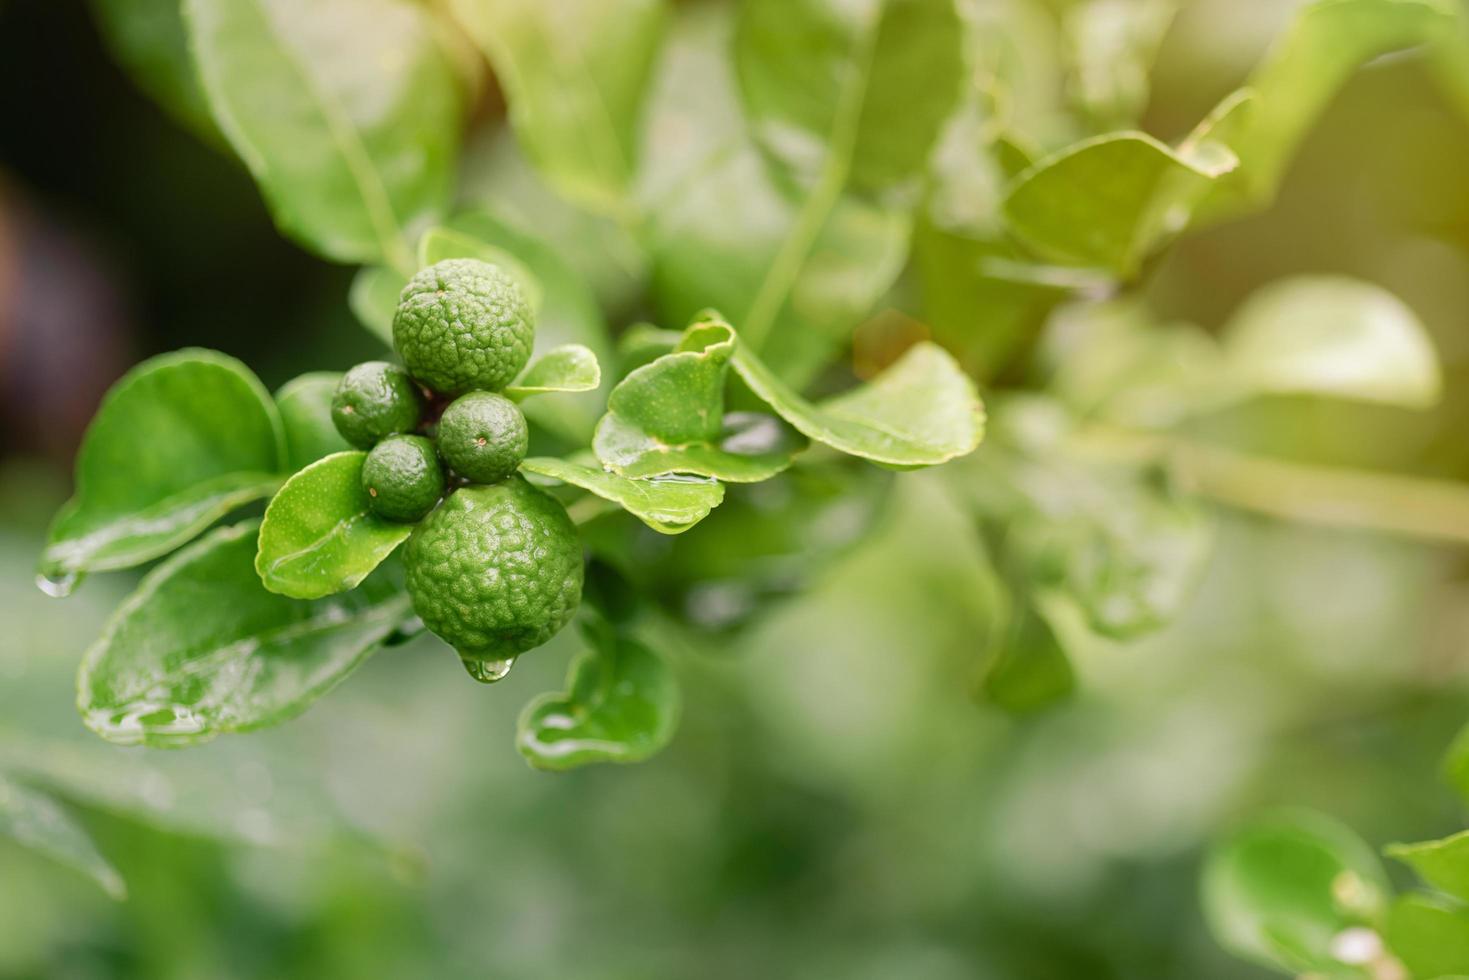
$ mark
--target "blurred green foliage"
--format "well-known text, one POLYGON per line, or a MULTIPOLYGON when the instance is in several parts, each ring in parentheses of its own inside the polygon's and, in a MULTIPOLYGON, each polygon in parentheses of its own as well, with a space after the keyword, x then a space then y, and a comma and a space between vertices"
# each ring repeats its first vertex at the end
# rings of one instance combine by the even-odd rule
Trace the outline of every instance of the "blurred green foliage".
MULTIPOLYGON (((562 679, 579 645, 564 635, 486 698, 430 640, 402 637, 291 726, 172 754, 121 749, 86 734, 74 715, 76 661, 135 577, 95 578, 65 606, 46 600, 29 582, 47 516, 65 496, 60 466, 11 453, 0 468, 0 623, 0 821, 25 847, 0 833, 0 978, 266 976, 1231 978, 1266 975, 1217 946, 1205 923, 1225 900, 1198 875, 1259 830, 1264 807, 1313 807, 1354 830, 1309 815, 1263 845, 1266 880, 1228 893, 1267 905, 1284 890, 1291 930, 1229 946, 1266 966, 1335 971, 1349 929, 1379 930, 1416 978, 1456 972, 1464 913, 1442 871, 1414 863, 1437 893, 1371 856, 1388 841, 1442 839, 1464 827, 1464 748, 1438 763, 1465 719, 1464 511, 1452 483, 1469 478, 1463 312, 1469 305, 1464 59, 1414 48, 1455 5, 1407 0, 1327 0, 1302 19, 1274 0, 965 0, 958 32, 900 4, 619 2, 586 17, 583 3, 375 3, 365 31, 386 50, 413 49, 411 87, 372 104, 425 130, 428 170, 381 191, 403 228, 336 219, 363 191, 355 149, 288 138, 335 168, 324 187, 276 189, 247 150, 272 116, 243 105, 224 132, 262 182, 280 225, 325 256, 373 262, 356 280, 354 312, 370 321, 432 220, 517 257, 547 289, 544 318, 613 365, 608 331, 645 318, 673 328, 710 304, 753 333, 783 382, 824 395, 921 338, 938 340, 991 389, 995 420, 985 449, 943 471, 891 476, 818 457, 768 485, 732 485, 696 530, 671 539, 618 514, 585 525, 598 609, 644 620, 683 688, 678 737, 647 763, 549 776, 529 771, 515 750, 516 706, 545 691, 586 698, 595 724, 614 727, 644 706, 607 707, 594 672, 562 679), (1321 853, 1339 845, 1382 896, 1368 907, 1316 889, 1321 853), (898 76, 871 103, 822 97, 857 49, 898 76), (933 119, 891 99, 915 73, 951 111, 933 119), (578 129, 587 82, 612 96, 596 129, 578 129), (836 7, 884 12, 873 35, 853 35, 836 7), (435 26, 447 10, 464 18, 473 46, 435 26), (1320 321, 1289 312, 1290 288, 1319 290, 1304 304, 1320 321), (904 44, 929 32, 943 57, 917 58, 904 44), (1302 835, 1316 854, 1280 883, 1302 835), (436 215, 454 178, 465 215, 436 215), (612 41, 634 54, 598 61, 612 41)), ((202 342, 251 359, 271 386, 381 349, 344 314, 350 275, 281 247, 244 171, 129 94, 80 13, 12 0, 0 8, 7 119, 36 81, 55 78, 63 127, 0 134, 0 169, 40 213, 71 212, 116 255, 145 327, 129 339, 142 352, 202 342)), ((219 148, 199 94, 254 63, 223 58, 196 85, 171 3, 94 4, 109 51, 165 109, 219 148)), ((347 37, 315 30, 326 78, 373 71, 347 37)), ((594 419, 573 408, 541 422, 550 455, 586 439, 594 419)), ((188 2, 201 24, 292 5, 188 2)), ((559 463, 567 483, 625 496, 611 476, 559 463)), ((365 158, 399 177, 404 165, 366 135, 365 158)))

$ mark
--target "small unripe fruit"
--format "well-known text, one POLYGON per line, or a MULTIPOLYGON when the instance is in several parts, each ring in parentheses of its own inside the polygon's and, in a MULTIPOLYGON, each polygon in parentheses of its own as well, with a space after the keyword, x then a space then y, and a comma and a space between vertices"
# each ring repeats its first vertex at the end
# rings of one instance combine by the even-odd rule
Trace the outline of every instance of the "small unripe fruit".
POLYGON ((344 374, 333 396, 331 414, 337 430, 348 443, 360 449, 369 449, 386 436, 415 431, 423 414, 424 402, 422 392, 402 367, 382 361, 373 361, 357 365, 344 374))
POLYGON ((525 418, 516 404, 502 395, 491 392, 469 392, 455 401, 445 410, 440 420, 437 434, 439 450, 445 461, 458 473, 475 484, 490 484, 500 482, 514 473, 525 457, 528 447, 528 429, 525 418))
POLYGON ((388 520, 407 523, 419 520, 431 511, 445 491, 445 477, 432 442, 423 436, 397 435, 383 440, 367 455, 362 468, 362 486, 369 499, 369 506, 375 514, 388 520))
POLYGON ((534 338, 534 313, 518 282, 501 268, 475 259, 446 259, 419 271, 402 290, 393 325, 393 342, 412 376, 439 394, 455 395, 472 390, 500 391, 520 373, 529 358, 534 338))

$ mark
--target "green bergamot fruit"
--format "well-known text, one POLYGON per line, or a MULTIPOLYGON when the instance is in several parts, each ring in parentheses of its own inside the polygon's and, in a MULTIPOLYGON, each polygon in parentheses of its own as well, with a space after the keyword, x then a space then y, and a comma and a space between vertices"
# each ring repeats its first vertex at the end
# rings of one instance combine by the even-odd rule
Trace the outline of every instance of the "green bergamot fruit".
POLYGON ((528 447, 528 428, 524 416, 516 404, 502 395, 486 391, 476 391, 461 396, 445 410, 438 425, 437 438, 440 453, 452 468, 471 482, 483 484, 497 483, 514 473, 526 454, 528 447))
POLYGON ((386 362, 373 361, 356 365, 344 374, 333 395, 331 412, 333 421, 338 431, 347 442, 360 449, 369 449, 381 439, 389 435, 413 431, 418 426, 424 407, 423 395, 404 368, 386 362))
POLYGON ((546 642, 571 619, 580 601, 584 571, 577 530, 561 504, 517 475, 492 486, 466 486, 455 491, 415 529, 404 550, 407 586, 414 610, 426 627, 453 646, 478 678, 497 679, 516 655, 546 642))
POLYGON ((475 259, 445 259, 418 272, 402 291, 393 324, 393 341, 412 375, 434 391, 451 396, 475 389, 499 391, 517 377, 529 358, 534 336, 534 314, 519 284, 501 268, 475 259))
POLYGON ((431 510, 443 494, 445 487, 445 477, 432 442, 425 437, 413 435, 396 435, 383 440, 367 455, 362 467, 361 480, 373 512, 386 519, 398 522, 412 522, 421 518, 431 510))

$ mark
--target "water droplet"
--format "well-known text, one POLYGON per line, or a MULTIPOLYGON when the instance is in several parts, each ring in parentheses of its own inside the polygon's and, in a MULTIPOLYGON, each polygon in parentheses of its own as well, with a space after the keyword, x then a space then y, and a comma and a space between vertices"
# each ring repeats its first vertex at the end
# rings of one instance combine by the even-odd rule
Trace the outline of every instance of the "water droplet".
POLYGON ((462 656, 461 660, 470 676, 481 683, 490 684, 498 682, 508 676, 514 662, 513 658, 494 660, 488 660, 462 656))
POLYGON ((75 571, 58 575, 37 574, 36 585, 45 594, 54 598, 64 598, 70 595, 81 581, 83 576, 75 571))

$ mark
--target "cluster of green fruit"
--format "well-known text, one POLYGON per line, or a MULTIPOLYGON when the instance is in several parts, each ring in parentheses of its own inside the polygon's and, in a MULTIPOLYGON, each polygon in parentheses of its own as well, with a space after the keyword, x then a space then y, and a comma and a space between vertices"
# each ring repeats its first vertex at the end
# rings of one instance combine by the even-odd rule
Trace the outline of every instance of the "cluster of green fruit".
POLYGON ((498 267, 472 259, 450 259, 421 270, 403 290, 393 323, 393 340, 405 367, 376 360, 355 366, 343 376, 332 401, 332 418, 343 439, 367 452, 361 478, 372 511, 390 522, 418 522, 404 552, 408 592, 423 624, 455 647, 477 678, 497 680, 517 655, 547 641, 568 622, 579 604, 583 578, 582 553, 575 528, 560 502, 530 485, 517 471, 528 450, 528 425, 517 404, 501 393, 526 365, 534 341, 534 313, 518 284, 498 267))

